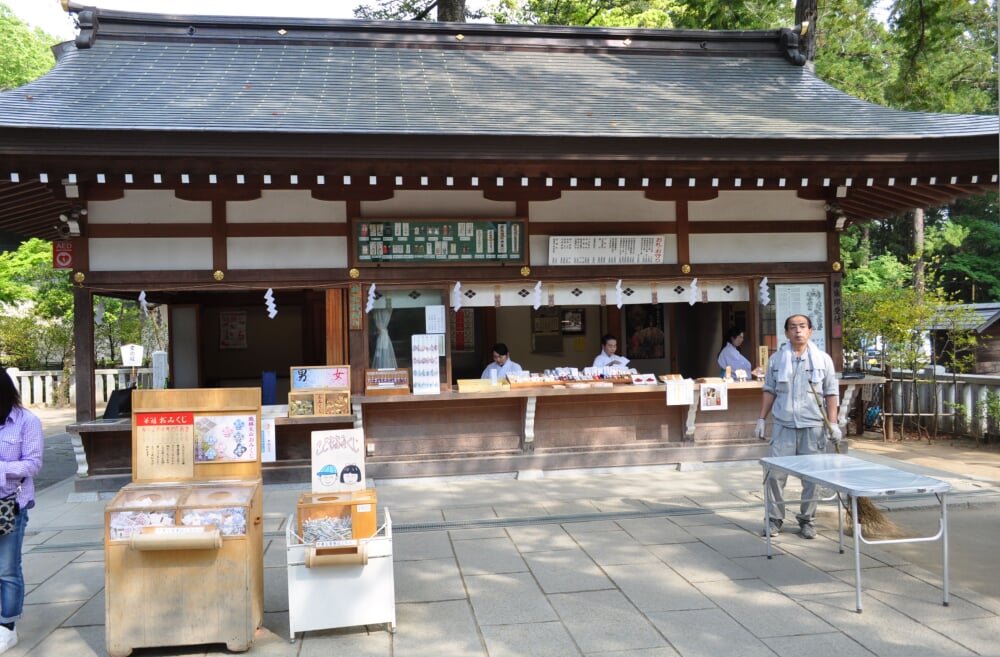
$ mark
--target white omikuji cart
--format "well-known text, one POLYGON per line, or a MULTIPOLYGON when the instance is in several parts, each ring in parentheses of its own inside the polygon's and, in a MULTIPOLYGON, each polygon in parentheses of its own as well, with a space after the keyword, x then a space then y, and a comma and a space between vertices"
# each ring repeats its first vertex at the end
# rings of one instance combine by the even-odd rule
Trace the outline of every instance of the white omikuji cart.
POLYGON ((385 523, 372 538, 358 540, 303 543, 296 532, 295 514, 289 516, 286 528, 287 568, 289 608, 289 639, 294 643, 296 632, 386 623, 389 632, 395 632, 396 627, 391 518, 388 509, 384 509, 385 523))

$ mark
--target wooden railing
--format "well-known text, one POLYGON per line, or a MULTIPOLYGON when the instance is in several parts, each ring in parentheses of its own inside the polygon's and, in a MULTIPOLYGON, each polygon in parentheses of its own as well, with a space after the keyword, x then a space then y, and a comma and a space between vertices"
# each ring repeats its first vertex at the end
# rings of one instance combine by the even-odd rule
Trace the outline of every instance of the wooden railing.
MULTIPOLYGON (((52 406, 67 404, 67 400, 58 399, 57 391, 61 388, 66 373, 61 370, 44 370, 24 371, 10 368, 6 371, 11 375, 20 394, 22 402, 26 407, 52 406)), ((107 401, 113 390, 126 387, 130 383, 133 373, 133 368, 95 369, 95 396, 99 403, 107 401)), ((139 387, 147 388, 152 386, 152 370, 148 368, 135 368, 135 376, 139 387)), ((76 406, 76 386, 75 373, 70 372, 69 377, 69 396, 68 405, 76 406)))

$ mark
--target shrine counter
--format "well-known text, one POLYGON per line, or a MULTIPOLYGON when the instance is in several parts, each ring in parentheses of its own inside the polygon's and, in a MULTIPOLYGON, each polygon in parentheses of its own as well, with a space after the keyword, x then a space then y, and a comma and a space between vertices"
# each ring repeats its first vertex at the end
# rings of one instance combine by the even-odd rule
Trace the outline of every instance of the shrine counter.
MULTIPOLYGON (((766 455, 766 444, 753 438, 753 430, 759 413, 762 383, 758 382, 729 383, 725 410, 703 410, 699 403, 700 386, 695 384, 691 404, 666 405, 666 385, 617 384, 611 387, 528 387, 482 392, 447 390, 431 395, 352 395, 350 416, 275 418, 276 461, 261 464, 265 482, 308 482, 311 431, 355 427, 364 429, 368 449, 367 476, 379 478, 505 473, 529 470, 551 470, 758 459, 766 455)), ((69 425, 77 461, 77 490, 115 490, 128 481, 131 471, 131 421, 123 420, 87 422, 69 425), (110 483, 86 482, 101 477, 113 479, 110 483)), ((849 405, 859 387, 884 381, 878 377, 842 380, 841 424, 845 423, 849 405)))

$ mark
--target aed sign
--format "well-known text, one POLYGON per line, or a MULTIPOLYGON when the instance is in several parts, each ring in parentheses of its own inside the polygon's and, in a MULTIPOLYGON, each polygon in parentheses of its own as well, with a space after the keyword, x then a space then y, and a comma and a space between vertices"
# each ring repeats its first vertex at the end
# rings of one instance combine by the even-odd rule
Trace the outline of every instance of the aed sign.
POLYGON ((66 241, 53 241, 53 269, 58 270, 68 270, 73 269, 74 265, 73 260, 73 247, 72 242, 66 241))

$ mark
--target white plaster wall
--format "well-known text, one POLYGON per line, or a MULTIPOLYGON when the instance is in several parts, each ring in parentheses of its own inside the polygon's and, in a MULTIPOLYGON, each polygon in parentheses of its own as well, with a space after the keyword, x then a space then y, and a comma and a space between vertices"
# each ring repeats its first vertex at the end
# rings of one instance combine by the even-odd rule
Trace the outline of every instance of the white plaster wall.
POLYGON ((761 233, 757 234, 746 234, 690 235, 690 246, 691 264, 782 262, 819 262, 827 260, 826 241, 826 234, 822 233, 761 233))
POLYGON ((87 224, 160 224, 169 223, 196 224, 211 223, 211 203, 206 201, 187 201, 176 198, 172 191, 160 190, 126 190, 122 199, 110 201, 95 201, 88 203, 87 224))
POLYGON ((689 203, 688 215, 690 221, 724 221, 807 220, 825 220, 825 202, 800 199, 794 190, 761 191, 721 191, 716 199, 689 203))
POLYGON ((276 224, 293 223, 346 223, 346 203, 342 201, 323 201, 312 198, 310 191, 296 190, 266 190, 261 193, 261 198, 250 201, 232 201, 227 203, 227 223, 272 223, 276 224))
POLYGON ((227 238, 227 260, 229 269, 297 269, 320 268, 347 268, 347 239, 343 237, 261 237, 259 238, 227 238))
POLYGON ((673 221, 676 217, 674 202, 653 201, 646 199, 643 192, 605 191, 569 191, 562 194, 561 198, 553 201, 533 202, 529 204, 531 221, 570 222, 627 221, 673 221))
POLYGON ((439 217, 468 217, 472 218, 489 217, 514 217, 516 212, 516 204, 512 202, 498 202, 485 199, 482 192, 473 190, 467 191, 462 190, 448 191, 398 190, 392 199, 381 201, 366 201, 361 203, 362 217, 432 218, 439 217))
POLYGON ((90 238, 89 243, 90 270, 95 271, 164 271, 198 269, 211 271, 213 264, 211 238, 90 238))

